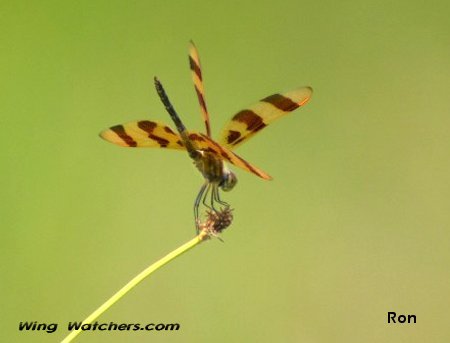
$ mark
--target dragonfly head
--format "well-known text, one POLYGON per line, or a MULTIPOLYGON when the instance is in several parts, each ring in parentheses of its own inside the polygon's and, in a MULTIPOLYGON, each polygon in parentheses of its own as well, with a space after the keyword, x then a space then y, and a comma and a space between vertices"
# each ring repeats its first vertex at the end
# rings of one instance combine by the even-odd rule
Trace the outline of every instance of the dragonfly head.
POLYGON ((219 185, 223 191, 230 191, 235 186, 237 182, 237 178, 235 174, 232 171, 228 170, 224 170, 223 177, 221 182, 219 185))

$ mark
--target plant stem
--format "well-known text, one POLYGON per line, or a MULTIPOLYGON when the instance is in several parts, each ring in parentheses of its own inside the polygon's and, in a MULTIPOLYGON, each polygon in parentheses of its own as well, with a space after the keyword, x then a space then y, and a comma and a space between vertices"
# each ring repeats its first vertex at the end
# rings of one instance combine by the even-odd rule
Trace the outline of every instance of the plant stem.
POLYGON ((70 342, 83 331, 81 328, 83 324, 90 324, 95 320, 132 289, 142 281, 154 272, 177 257, 186 252, 198 244, 205 240, 209 235, 203 231, 200 234, 154 263, 148 267, 136 276, 104 303, 85 319, 79 329, 73 331, 61 341, 64 343, 70 342))

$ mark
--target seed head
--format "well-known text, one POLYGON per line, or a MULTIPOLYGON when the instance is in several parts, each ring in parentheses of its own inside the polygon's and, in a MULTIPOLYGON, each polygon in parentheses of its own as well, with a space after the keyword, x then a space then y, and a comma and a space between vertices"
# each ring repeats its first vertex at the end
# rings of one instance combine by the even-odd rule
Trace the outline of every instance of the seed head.
POLYGON ((208 236, 213 236, 218 237, 218 235, 232 223, 233 218, 232 209, 228 206, 227 206, 217 211, 211 210, 207 210, 206 215, 206 220, 199 224, 200 231, 204 231, 208 233, 208 236))

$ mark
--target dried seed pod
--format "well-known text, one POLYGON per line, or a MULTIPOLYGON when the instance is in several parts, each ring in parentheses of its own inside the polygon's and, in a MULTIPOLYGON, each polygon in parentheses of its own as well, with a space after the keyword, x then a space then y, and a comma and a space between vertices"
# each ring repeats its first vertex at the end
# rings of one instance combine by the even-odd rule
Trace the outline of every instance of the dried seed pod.
POLYGON ((207 232, 208 236, 213 236, 218 237, 218 235, 232 223, 233 218, 232 209, 228 206, 227 206, 217 211, 208 210, 206 213, 206 220, 199 223, 200 232, 201 231, 207 232))

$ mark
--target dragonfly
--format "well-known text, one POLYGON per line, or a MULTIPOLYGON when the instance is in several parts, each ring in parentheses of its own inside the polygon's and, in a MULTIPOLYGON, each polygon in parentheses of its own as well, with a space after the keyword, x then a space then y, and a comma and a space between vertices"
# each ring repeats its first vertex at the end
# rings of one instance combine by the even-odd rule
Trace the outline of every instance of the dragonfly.
POLYGON ((154 82, 157 93, 176 128, 176 131, 164 123, 156 120, 139 120, 113 126, 101 132, 100 137, 109 142, 124 147, 160 148, 186 151, 203 177, 204 181, 194 202, 194 215, 197 232, 199 228, 201 203, 210 211, 218 212, 218 207, 229 208, 229 204, 221 199, 220 190, 227 192, 233 189, 237 182, 237 178, 234 172, 229 169, 228 163, 253 174, 265 180, 271 180, 272 176, 237 155, 234 150, 277 119, 305 105, 310 99, 312 95, 312 87, 301 87, 287 92, 274 94, 264 98, 258 102, 236 113, 223 129, 220 137, 217 141, 212 138, 209 112, 206 104, 201 64, 197 48, 191 40, 189 47, 189 64, 193 83, 200 107, 200 111, 205 127, 205 132, 188 131, 169 99, 161 82, 155 77, 154 82))

